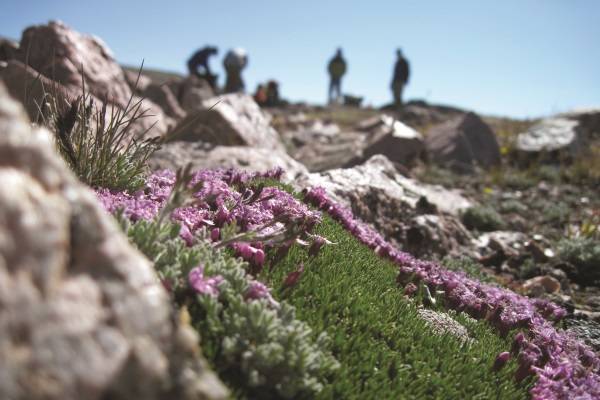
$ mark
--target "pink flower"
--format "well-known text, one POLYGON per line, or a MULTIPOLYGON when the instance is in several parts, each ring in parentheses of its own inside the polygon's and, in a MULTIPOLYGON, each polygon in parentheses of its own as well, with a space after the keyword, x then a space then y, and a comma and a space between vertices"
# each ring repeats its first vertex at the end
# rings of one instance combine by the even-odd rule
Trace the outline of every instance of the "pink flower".
POLYGON ((279 308, 279 302, 275 301, 270 292, 269 288, 261 282, 256 280, 252 280, 246 293, 246 299, 251 299, 255 300, 260 299, 266 299, 270 305, 274 308, 279 308))
POLYGON ((204 269, 203 265, 199 265, 191 270, 188 275, 188 281, 191 287, 198 293, 211 296, 212 297, 217 297, 219 294, 219 290, 218 285, 225 279, 220 275, 208 278, 204 276, 204 269))
POLYGON ((496 372, 502 369, 507 362, 510 358, 510 353, 508 352, 501 352, 497 357, 493 365, 492 370, 496 372))
POLYGON ((300 278, 304 271, 304 265, 305 264, 301 263, 296 270, 288 274, 283 283, 282 287, 287 288, 289 288, 295 286, 298 282, 300 278))

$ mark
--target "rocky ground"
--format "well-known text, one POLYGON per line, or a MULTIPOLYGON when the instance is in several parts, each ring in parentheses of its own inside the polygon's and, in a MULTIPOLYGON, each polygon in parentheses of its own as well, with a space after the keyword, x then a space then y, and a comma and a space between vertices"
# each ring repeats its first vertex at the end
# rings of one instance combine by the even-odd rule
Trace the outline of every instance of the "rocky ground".
MULTIPOLYGON (((262 110, 249 95, 215 93, 203 80, 152 71, 140 75, 117 64, 106 45, 92 37, 83 35, 58 22, 26 29, 19 43, 0 40, 0 80, 10 95, 22 103, 31 121, 45 126, 45 111, 54 106, 59 112, 67 110, 68 102, 82 93, 82 76, 95 103, 119 111, 132 99, 153 115, 136 121, 133 131, 139 137, 161 137, 162 147, 148 161, 153 169, 176 168, 191 163, 194 168, 233 167, 259 172, 281 166, 285 171, 284 179, 298 189, 321 185, 332 199, 344 204, 396 246, 421 258, 443 261, 464 257, 476 261, 477 273, 527 296, 549 298, 567 308, 566 326, 596 348, 600 349, 600 182, 600 109, 575 111, 532 122, 483 116, 465 110, 413 101, 400 108, 365 109, 348 106, 320 107, 297 103, 262 110), (55 102, 49 105, 49 93, 55 102)), ((8 102, 0 113, 7 120, 1 128, 18 133, 1 140, 3 182, 14 182, 30 202, 41 203, 61 190, 68 200, 55 200, 60 211, 52 221, 41 221, 40 229, 55 229, 62 246, 70 235, 105 242, 101 249, 81 250, 88 244, 72 242, 57 255, 50 273, 33 270, 25 277, 0 263, 0 271, 22 293, 28 308, 44 310, 46 321, 21 320, 16 313, 8 329, 12 335, 37 325, 51 332, 50 316, 64 316, 63 299, 79 296, 78 280, 95 293, 95 303, 79 304, 74 312, 89 315, 86 325, 74 341, 97 363, 111 363, 118 355, 106 355, 86 341, 95 335, 136 349, 130 372, 116 387, 124 399, 131 393, 125 378, 152 374, 153 398, 163 398, 183 389, 177 385, 187 377, 174 377, 173 366, 185 365, 187 373, 213 379, 193 350, 182 347, 179 331, 186 328, 168 320, 165 298, 152 296, 152 287, 128 273, 129 257, 144 271, 150 268, 114 238, 80 187, 57 166, 43 170, 33 161, 46 156, 36 143, 22 145, 18 132, 32 135, 8 102), (78 251, 99 258, 115 268, 105 278, 79 262, 78 251), (153 331, 157 323, 165 326, 148 344, 135 341, 140 331, 153 331), (152 308, 159 311, 155 321, 137 321, 135 314, 152 308), (93 317, 100 302, 109 300, 111 317, 93 317), (162 360, 160 366, 146 358, 148 348, 162 360), (80 224, 84 208, 95 217, 80 224), (28 178, 4 169, 30 170, 28 178), (122 319, 134 315, 127 325, 122 319)), ((92 374, 74 377, 76 372, 66 369, 59 382, 67 388, 82 381, 96 388, 110 381, 92 374)), ((53 243, 27 243, 42 255, 52 252, 53 243)), ((2 193, 0 200, 16 209, 18 200, 2 193)), ((0 386, 26 378, 0 375, 0 386)), ((29 338, 38 347, 51 338, 41 329, 39 342, 29 338)), ((1 347, 4 356, 17 357, 18 349, 1 347)), ((0 289, 0 306, 16 307, 7 300, 0 289)), ((213 399, 224 396, 219 385, 214 383, 213 399)), ((10 261, 28 261, 9 251, 10 261)), ((46 364, 23 356, 18 362, 46 364)), ((36 379, 41 387, 47 384, 42 372, 36 379)), ((24 235, 37 227, 23 227, 24 235)), ((9 227, 17 224, 6 215, 9 227)))

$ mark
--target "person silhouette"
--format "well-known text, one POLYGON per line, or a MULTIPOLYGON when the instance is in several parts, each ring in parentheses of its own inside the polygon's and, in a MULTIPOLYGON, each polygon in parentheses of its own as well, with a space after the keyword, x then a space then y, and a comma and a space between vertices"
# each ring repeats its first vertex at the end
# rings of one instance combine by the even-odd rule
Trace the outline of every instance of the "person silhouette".
POLYGON ((209 58, 218 53, 218 49, 213 46, 207 46, 197 51, 188 59, 187 63, 189 74, 205 80, 209 83, 212 88, 215 89, 217 76, 211 72, 209 64, 209 58))
POLYGON ((223 61, 223 63, 226 73, 225 93, 244 92, 245 86, 241 74, 242 70, 248 65, 248 58, 246 50, 239 48, 228 51, 223 61))
POLYGON ((334 57, 330 61, 328 65, 328 72, 330 77, 329 94, 329 103, 339 102, 342 94, 341 91, 341 81, 343 76, 347 70, 347 65, 345 60, 343 57, 341 48, 338 48, 334 57))
POLYGON ((410 71, 408 62, 404 56, 401 49, 397 49, 397 60, 394 69, 392 81, 391 85, 391 89, 393 94, 394 102, 397 106, 402 106, 402 97, 403 91, 409 79, 410 71))

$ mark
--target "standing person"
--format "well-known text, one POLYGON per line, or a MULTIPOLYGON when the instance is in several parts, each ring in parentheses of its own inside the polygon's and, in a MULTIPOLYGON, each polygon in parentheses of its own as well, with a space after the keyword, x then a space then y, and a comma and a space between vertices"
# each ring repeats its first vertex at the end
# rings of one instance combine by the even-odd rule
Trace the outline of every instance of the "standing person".
POLYGON ((408 81, 410 73, 408 61, 404 57, 401 49, 397 49, 397 60, 395 65, 394 70, 391 86, 392 92, 393 92, 394 102, 397 106, 402 106, 402 95, 404 88, 408 81))
POLYGON ((338 102, 341 96, 341 80, 347 69, 346 61, 343 57, 341 48, 338 48, 334 57, 330 61, 328 65, 328 72, 330 76, 329 95, 329 103, 338 102))
POLYGON ((245 86, 241 74, 242 70, 248 65, 248 58, 246 50, 239 48, 228 51, 224 59, 223 63, 226 73, 225 93, 244 92, 245 86))
POLYGON ((189 74, 196 76, 207 81, 213 89, 215 89, 217 76, 211 72, 209 64, 209 58, 218 53, 218 49, 213 46, 207 46, 197 51, 188 59, 187 63, 189 74))
POLYGON ((267 97, 266 104, 271 107, 277 106, 280 104, 279 91, 279 83, 275 80, 270 80, 267 82, 266 89, 266 93, 267 97))

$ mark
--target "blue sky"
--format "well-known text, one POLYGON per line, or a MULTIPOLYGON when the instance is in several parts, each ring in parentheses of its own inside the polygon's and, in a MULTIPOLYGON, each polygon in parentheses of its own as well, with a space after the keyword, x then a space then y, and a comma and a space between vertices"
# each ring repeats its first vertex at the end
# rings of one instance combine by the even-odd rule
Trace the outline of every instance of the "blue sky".
POLYGON ((520 117, 540 116, 577 107, 600 105, 600 0, 520 0, 498 1, 473 0, 435 1, 340 1, 336 0, 304 1, 269 0, 241 1, 161 1, 105 0, 101 1, 43 0, 4 1, 0 18, 0 35, 18 39, 24 27, 58 18, 79 31, 94 34, 104 39, 121 63, 137 65, 144 59, 146 66, 184 72, 186 60, 194 50, 207 44, 216 44, 222 52, 211 63, 222 75, 221 60, 227 48, 244 47, 249 51, 249 65, 244 74, 248 88, 253 90, 258 82, 273 78, 280 81, 283 96, 289 99, 323 103, 326 97, 327 79, 325 65, 337 47, 342 46, 350 67, 343 83, 344 92, 364 96, 369 104, 382 105, 392 98, 389 86, 396 48, 401 46, 411 64, 412 76, 405 97, 469 108, 482 113, 520 117))

